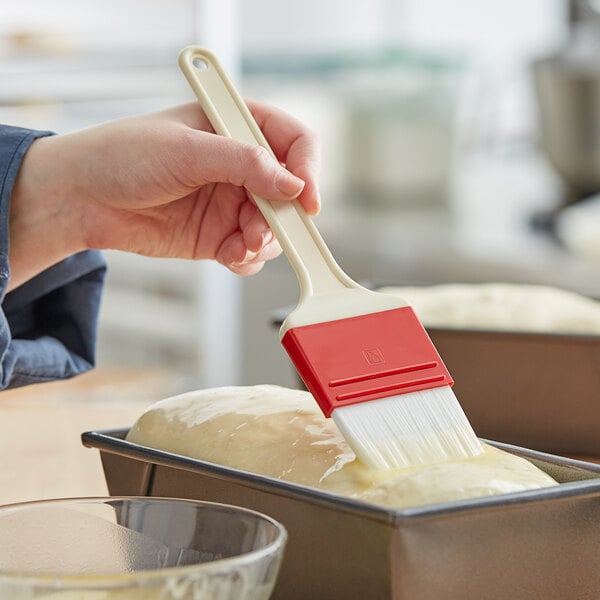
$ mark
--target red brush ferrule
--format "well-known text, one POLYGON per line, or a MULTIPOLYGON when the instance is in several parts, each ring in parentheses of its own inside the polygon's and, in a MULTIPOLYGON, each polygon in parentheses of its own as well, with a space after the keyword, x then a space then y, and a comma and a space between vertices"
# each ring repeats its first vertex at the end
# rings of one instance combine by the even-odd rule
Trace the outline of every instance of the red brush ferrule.
POLYGON ((327 417, 336 408, 374 399, 441 386, 453 385, 452 379, 424 328, 410 306, 380 312, 298 327, 288 330, 282 339, 282 343, 301 377, 327 417))

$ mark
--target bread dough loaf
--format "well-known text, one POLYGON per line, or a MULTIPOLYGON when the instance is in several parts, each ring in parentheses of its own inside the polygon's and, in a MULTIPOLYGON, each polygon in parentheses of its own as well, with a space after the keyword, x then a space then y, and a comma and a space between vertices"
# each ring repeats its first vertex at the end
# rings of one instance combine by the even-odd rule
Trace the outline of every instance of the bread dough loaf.
POLYGON ((477 285, 453 284, 418 287, 389 287, 379 290, 401 296, 410 304, 424 325, 434 327, 470 329, 503 330, 550 333, 600 334, 600 302, 569 291, 543 286, 504 284, 477 285))
POLYGON ((310 393, 271 385, 260 385, 251 387, 226 387, 196 391, 163 400, 151 406, 136 422, 126 437, 131 442, 214 463, 293 482, 389 507, 400 508, 468 498, 479 497, 557 485, 554 480, 527 461, 487 445, 483 454, 473 459, 385 472, 372 471, 358 461, 331 419, 325 419, 310 393))

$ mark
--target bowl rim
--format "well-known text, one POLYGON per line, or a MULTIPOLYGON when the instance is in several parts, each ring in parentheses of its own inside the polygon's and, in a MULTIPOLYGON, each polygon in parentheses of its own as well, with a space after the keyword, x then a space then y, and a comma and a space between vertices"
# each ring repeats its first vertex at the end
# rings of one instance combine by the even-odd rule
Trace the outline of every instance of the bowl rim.
POLYGON ((230 564, 245 565, 271 555, 283 554, 288 535, 285 526, 270 516, 246 507, 210 501, 171 497, 154 497, 130 495, 121 496, 89 496, 41 499, 0 505, 0 515, 7 512, 23 510, 33 507, 46 505, 55 506, 74 504, 112 504, 124 501, 157 504, 169 502, 174 503, 183 503, 211 508, 232 509, 239 513, 252 516, 273 526, 276 531, 276 538, 263 547, 238 555, 204 563, 157 569, 151 569, 120 573, 103 572, 87 574, 68 573, 60 574, 49 572, 36 573, 24 570, 3 570, 0 565, 0 585, 4 582, 30 584, 49 590, 53 589, 68 590, 84 585, 91 590, 108 590, 117 588, 126 583, 134 583, 143 579, 143 586, 156 585, 159 581, 177 577, 183 577, 191 573, 203 573, 210 570, 226 570, 230 564))

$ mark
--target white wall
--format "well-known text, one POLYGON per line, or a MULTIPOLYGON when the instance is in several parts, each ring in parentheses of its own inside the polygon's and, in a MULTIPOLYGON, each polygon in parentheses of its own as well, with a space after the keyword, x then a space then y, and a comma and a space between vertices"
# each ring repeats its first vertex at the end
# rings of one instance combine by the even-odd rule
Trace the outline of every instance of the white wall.
POLYGON ((177 42, 183 38, 189 39, 195 28, 194 15, 195 7, 193 2, 161 0, 105 0, 98 2, 87 0, 22 0, 18 2, 4 1, 0 7, 0 35, 19 31, 24 33, 35 32, 63 36, 65 43, 75 44, 79 47, 102 45, 107 48, 116 43, 119 47, 136 46, 151 41, 153 46, 163 47, 177 42))

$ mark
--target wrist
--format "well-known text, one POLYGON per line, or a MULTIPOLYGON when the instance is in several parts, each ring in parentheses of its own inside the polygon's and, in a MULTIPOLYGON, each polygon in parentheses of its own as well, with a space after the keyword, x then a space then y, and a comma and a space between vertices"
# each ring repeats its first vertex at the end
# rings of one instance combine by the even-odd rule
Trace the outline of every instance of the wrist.
POLYGON ((84 236, 79 225, 80 221, 74 196, 70 192, 68 178, 63 176, 64 171, 61 167, 60 142, 58 137, 43 137, 33 142, 23 158, 11 195, 9 226, 9 261, 11 276, 8 289, 13 289, 52 265, 77 252, 86 249, 84 236))

